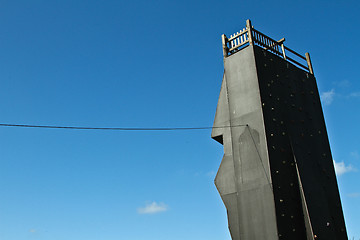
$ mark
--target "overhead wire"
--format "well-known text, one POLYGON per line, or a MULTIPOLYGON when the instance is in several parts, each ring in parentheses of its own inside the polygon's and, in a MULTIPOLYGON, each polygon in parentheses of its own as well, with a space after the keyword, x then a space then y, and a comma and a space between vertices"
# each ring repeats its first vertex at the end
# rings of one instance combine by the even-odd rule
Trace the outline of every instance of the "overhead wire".
POLYGON ((55 129, 81 130, 97 130, 120 131, 173 131, 204 130, 220 128, 230 128, 234 127, 247 126, 247 124, 236 125, 232 126, 217 126, 211 127, 207 126, 193 127, 152 127, 154 128, 148 127, 97 127, 75 126, 69 126, 47 125, 43 125, 21 124, 0 123, 0 127, 9 127, 32 128, 55 129))

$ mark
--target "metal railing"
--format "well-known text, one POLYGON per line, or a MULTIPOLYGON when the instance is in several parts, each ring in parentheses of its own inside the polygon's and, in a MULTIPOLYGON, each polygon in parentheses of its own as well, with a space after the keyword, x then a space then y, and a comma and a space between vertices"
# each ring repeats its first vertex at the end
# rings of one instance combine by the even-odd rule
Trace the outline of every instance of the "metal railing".
POLYGON ((313 75, 313 70, 311 62, 309 53, 305 53, 305 57, 292 50, 284 45, 285 38, 280 39, 282 40, 277 41, 269 37, 255 29, 251 24, 251 20, 247 20, 245 28, 227 38, 225 34, 222 35, 223 53, 225 58, 237 52, 246 46, 251 45, 256 45, 261 47, 278 56, 283 58, 283 59, 292 63, 306 70, 313 75), (300 64, 300 61, 305 62, 300 64))

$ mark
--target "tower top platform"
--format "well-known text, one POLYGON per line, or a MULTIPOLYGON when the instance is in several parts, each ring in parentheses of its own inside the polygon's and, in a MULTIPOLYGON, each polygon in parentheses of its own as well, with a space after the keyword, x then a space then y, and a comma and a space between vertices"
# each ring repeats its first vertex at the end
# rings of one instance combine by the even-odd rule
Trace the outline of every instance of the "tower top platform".
POLYGON ((236 53, 245 47, 249 45, 255 45, 259 46, 264 49, 275 54, 289 62, 290 62, 312 74, 313 74, 313 70, 311 62, 309 53, 305 53, 305 56, 302 55, 289 48, 284 45, 285 37, 277 41, 269 37, 257 30, 253 27, 250 20, 246 20, 246 27, 239 31, 233 34, 228 38, 225 34, 222 35, 222 39, 223 51, 224 58, 228 57, 236 53))

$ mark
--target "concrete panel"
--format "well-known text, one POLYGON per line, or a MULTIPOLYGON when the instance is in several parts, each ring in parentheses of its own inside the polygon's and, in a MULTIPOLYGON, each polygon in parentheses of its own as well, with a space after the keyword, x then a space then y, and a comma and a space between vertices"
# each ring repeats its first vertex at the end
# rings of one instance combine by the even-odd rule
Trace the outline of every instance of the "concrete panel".
POLYGON ((279 239, 276 231, 276 222, 270 214, 268 214, 269 210, 273 209, 273 203, 264 198, 264 194, 272 194, 271 186, 268 184, 261 187, 250 189, 242 191, 239 195, 238 204, 239 202, 238 208, 242 210, 239 215, 240 233, 240 239, 279 239))
POLYGON ((224 60, 225 70, 214 125, 218 126, 230 124, 232 128, 213 128, 212 137, 224 145, 224 157, 215 181, 228 212, 229 227, 233 240, 242 239, 242 240, 259 239, 278 239, 276 221, 274 197, 271 188, 271 180, 269 163, 262 110, 253 47, 247 47, 242 50, 240 54, 234 54, 224 60), (235 186, 236 192, 232 193, 235 186), (237 211, 235 212, 235 202, 237 211))
POLYGON ((218 128, 224 126, 228 126, 230 125, 229 116, 228 95, 227 97, 226 83, 225 74, 224 74, 220 92, 218 103, 215 116, 214 123, 214 127, 212 131, 211 137, 215 140, 223 144, 223 140, 224 128, 218 128))
POLYGON ((239 217, 240 215, 238 209, 238 196, 237 192, 235 193, 222 195, 222 197, 225 207, 226 205, 228 220, 228 226, 232 239, 240 239, 240 226, 239 217))
POLYGON ((235 180, 234 165, 232 156, 228 156, 224 155, 220 166, 217 174, 215 178, 215 184, 221 196, 228 194, 235 193, 237 192, 235 182, 235 180))
POLYGON ((270 173, 268 159, 264 124, 262 114, 261 102, 253 47, 249 46, 238 53, 224 59, 224 64, 229 105, 230 120, 231 126, 235 126, 248 124, 249 127, 231 127, 232 146, 232 150, 234 162, 235 174, 238 192, 238 204, 240 223, 240 231, 241 239, 261 239, 264 234, 270 239, 278 239, 277 232, 274 199, 272 191, 259 191, 272 180, 267 177, 270 173), (256 146, 252 139, 248 128, 257 133, 256 138, 256 146), (242 168, 251 169, 252 173, 248 175, 242 168), (247 138, 247 144, 245 143, 244 138, 247 138), (244 146, 240 147, 240 141, 244 146), (251 177, 252 174, 256 176, 255 178, 251 177), (253 161, 257 162, 254 166, 253 161))
MULTIPOLYGON (((297 216, 301 216, 299 212, 304 213, 300 195, 295 193, 299 191, 299 182, 294 178, 297 174, 294 167, 297 163, 304 196, 308 210, 309 218, 313 233, 320 239, 347 239, 337 184, 320 101, 314 76, 294 66, 283 59, 256 46, 255 54, 259 84, 269 151, 271 171, 273 182, 279 232, 289 238, 292 230, 287 227, 289 221, 281 221, 281 212, 297 212, 297 216), (291 203, 282 208, 277 202, 284 197, 288 198, 291 203), (283 184, 291 181, 293 189, 283 184)), ((292 221, 296 232, 304 227, 304 223, 299 220, 292 221)))

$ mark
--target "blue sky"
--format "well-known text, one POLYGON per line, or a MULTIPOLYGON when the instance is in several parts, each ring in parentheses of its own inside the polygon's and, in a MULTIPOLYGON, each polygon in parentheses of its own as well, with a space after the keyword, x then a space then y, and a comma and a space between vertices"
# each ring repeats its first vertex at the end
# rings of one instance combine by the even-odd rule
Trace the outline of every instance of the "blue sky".
MULTIPOLYGON (((336 163, 340 191, 349 237, 360 238, 359 220, 360 216, 360 127, 360 85, 357 72, 359 64, 357 41, 360 37, 358 29, 360 5, 358 1, 230 1, 110 1, 20 1, 0 1, 0 123, 114 127, 171 127, 212 126, 223 73, 221 34, 230 35, 244 27, 246 19, 250 18, 255 28, 276 39, 285 37, 287 46, 301 53, 310 52, 321 96, 333 157, 336 163)), ((0 127, 0 239, 9 240, 37 239, 70 240, 109 240, 126 239, 130 240, 229 239, 225 209, 213 183, 214 178, 222 157, 222 146, 210 138, 210 130, 166 132, 131 132, 8 128, 0 127)))

